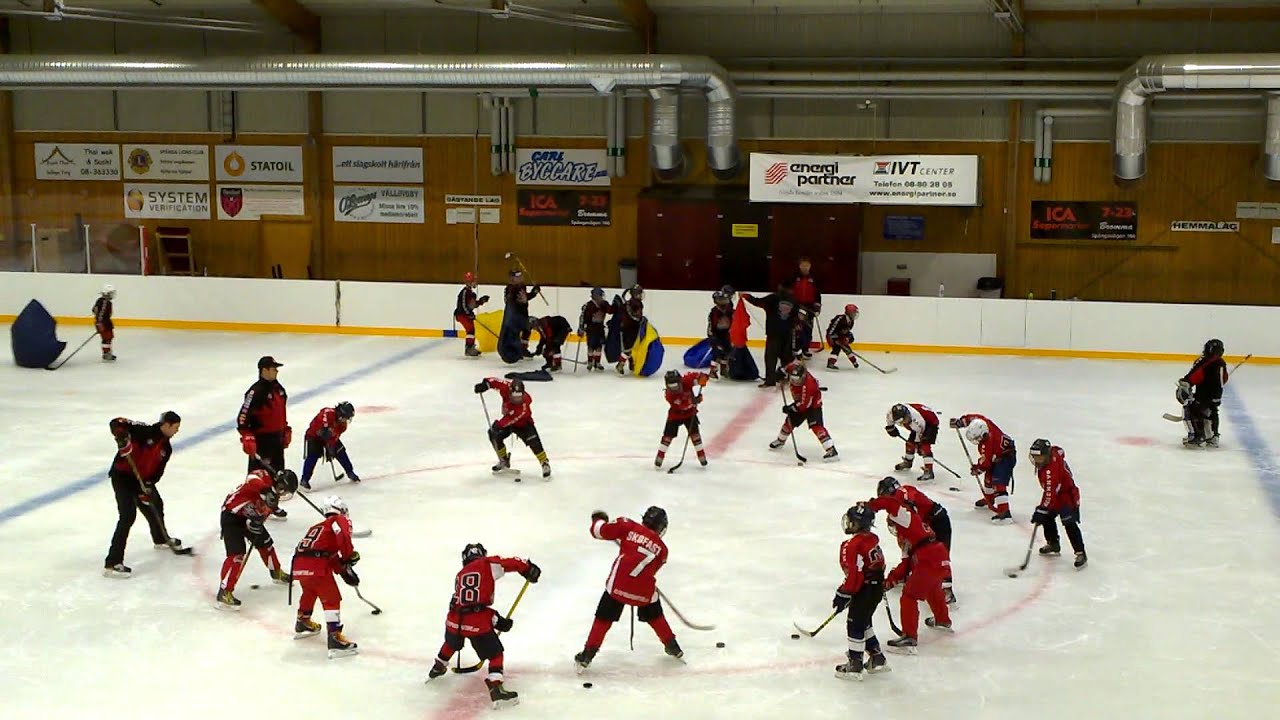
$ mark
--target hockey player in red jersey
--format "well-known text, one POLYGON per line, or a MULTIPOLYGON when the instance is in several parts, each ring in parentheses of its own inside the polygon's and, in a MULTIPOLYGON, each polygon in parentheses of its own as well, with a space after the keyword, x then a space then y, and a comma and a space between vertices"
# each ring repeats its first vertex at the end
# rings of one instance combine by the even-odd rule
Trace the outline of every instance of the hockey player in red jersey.
POLYGON ((148 523, 153 542, 157 548, 167 547, 177 554, 191 554, 192 549, 183 547, 180 539, 167 536, 164 520, 164 502, 157 487, 172 455, 171 438, 177 434, 181 425, 181 418, 175 411, 165 411, 156 424, 146 424, 119 417, 112 419, 108 426, 116 442, 117 452, 110 467, 109 476, 117 504, 118 519, 104 564, 104 578, 129 579, 132 571, 123 561, 129 533, 140 510, 148 523))
POLYGON ((885 429, 888 435, 895 438, 902 438, 899 426, 909 431, 905 440, 905 449, 902 461, 894 466, 896 471, 909 470, 912 466, 918 450, 923 462, 923 472, 916 481, 923 482, 934 480, 932 449, 932 444, 936 442, 939 428, 939 420, 935 411, 921 403, 894 404, 887 415, 885 429))
POLYGON ((1014 439, 1006 434, 990 419, 978 414, 967 414, 949 420, 949 427, 962 430, 964 438, 978 447, 977 462, 971 466, 971 475, 982 477, 982 490, 984 497, 975 503, 974 508, 989 508, 993 514, 990 520, 994 523, 1012 523, 1012 518, 1009 508, 1009 490, 1016 461, 1016 448, 1014 439))
POLYGON ((320 460, 332 462, 336 459, 342 467, 347 478, 354 482, 360 482, 359 476, 355 473, 344 445, 340 439, 354 417, 355 411, 352 403, 343 401, 332 407, 323 408, 313 419, 305 435, 305 454, 303 472, 300 482, 304 489, 311 489, 310 483, 315 467, 320 460))
POLYGON ((822 392, 816 379, 805 367, 803 361, 796 360, 784 368, 784 375, 788 378, 792 401, 783 407, 785 418, 777 438, 769 443, 770 449, 777 449, 782 447, 793 430, 803 422, 807 422, 809 427, 820 442, 825 451, 823 458, 828 461, 838 459, 838 452, 830 435, 823 423, 822 392))
POLYGON ((670 445, 682 426, 687 430, 689 442, 693 445, 700 464, 705 467, 708 463, 702 443, 697 406, 704 400, 700 390, 707 384, 708 375, 696 372, 686 373, 682 376, 677 370, 670 370, 664 375, 665 389, 665 398, 669 405, 667 418, 654 464, 660 469, 670 445))
POLYGON ((890 531, 895 535, 902 553, 902 561, 887 575, 885 591, 905 582, 900 602, 903 636, 887 642, 890 648, 903 653, 914 654, 917 643, 919 619, 918 601, 926 601, 934 615, 925 622, 929 627, 950 631, 951 623, 943 585, 950 573, 950 559, 948 550, 938 539, 921 514, 895 494, 878 496, 867 503, 872 509, 886 513, 890 531))
POLYGON ((618 542, 619 550, 597 607, 594 621, 582 651, 573 657, 580 673, 585 671, 595 657, 612 625, 620 619, 625 606, 637 607, 636 616, 641 622, 648 623, 664 646, 665 653, 678 659, 683 659, 683 652, 664 616, 663 608, 657 593, 656 574, 668 559, 668 549, 662 539, 668 524, 667 514, 661 507, 652 506, 646 510, 639 523, 624 517, 610 521, 607 513, 598 510, 591 515, 591 533, 596 539, 618 542))
POLYGON ((328 655, 330 659, 356 654, 358 650, 356 643, 350 641, 344 636, 340 613, 342 595, 334 579, 335 574, 340 575, 348 586, 358 587, 360 580, 353 567, 361 559, 352 542, 352 529, 347 506, 341 498, 335 495, 327 498, 322 505, 323 519, 310 527, 295 549, 291 567, 291 576, 299 582, 302 591, 295 623, 295 639, 319 634, 322 626, 311 620, 316 600, 320 601, 324 612, 328 637, 328 655))
POLYGON ((502 398, 502 415, 489 427, 489 438, 499 461, 492 469, 496 473, 511 469, 510 456, 505 445, 506 439, 514 433, 530 449, 541 464, 542 476, 549 479, 551 472, 551 467, 533 419, 531 409, 532 399, 526 391, 522 380, 516 379, 507 381, 496 378, 487 378, 474 385, 475 392, 480 395, 489 389, 496 389, 502 398))
POLYGON ((562 348, 570 333, 571 326, 565 317, 557 315, 530 318, 530 328, 538 332, 539 340, 534 352, 544 358, 544 364, 542 369, 552 372, 560 372, 562 368, 562 348))
POLYGON ((728 359, 733 348, 730 333, 735 311, 732 303, 734 291, 731 286, 726 285, 720 290, 713 292, 713 306, 708 315, 707 335, 711 348, 710 379, 717 379, 728 376, 728 359))
POLYGON ((1222 356, 1225 351, 1224 343, 1218 339, 1211 339, 1205 343, 1202 355, 1198 358, 1192 368, 1178 383, 1176 398, 1183 407, 1183 420, 1188 434, 1183 441, 1184 446, 1197 447, 1204 445, 1219 447, 1219 415, 1224 386, 1229 380, 1228 368, 1222 356))
MULTIPOLYGON (((877 484, 877 497, 890 497, 899 503, 899 507, 903 507, 920 516, 939 542, 950 552, 952 535, 952 528, 946 508, 912 485, 901 485, 893 476, 886 476, 877 484)), ((943 581, 944 596, 948 604, 954 604, 956 600, 952 587, 953 583, 950 570, 943 581)))
POLYGON ((95 302, 92 310, 94 317, 95 327, 100 337, 103 362, 115 361, 116 357, 112 350, 112 346, 114 335, 114 324, 112 319, 113 311, 113 301, 115 294, 115 287, 110 284, 104 284, 99 297, 95 302))
POLYGON ((221 533, 227 555, 220 573, 220 586, 215 598, 219 608, 239 610, 241 603, 233 594, 247 559, 246 540, 257 549, 274 582, 278 584, 289 584, 289 575, 283 571, 273 546, 273 540, 264 524, 265 519, 278 507, 280 502, 291 497, 298 487, 298 479, 292 470, 281 470, 273 477, 265 470, 250 471, 245 481, 224 500, 220 517, 221 533))
POLYGON ((827 342, 831 350, 826 366, 828 370, 838 370, 837 364, 840 354, 844 353, 856 370, 859 366, 858 361, 852 350, 851 346, 854 341, 853 328, 859 313, 858 307, 851 303, 845 306, 843 314, 839 314, 833 317, 827 328, 826 333, 827 342))
POLYGON ((614 314, 616 308, 605 300, 605 294, 602 288, 596 287, 591 290, 589 301, 582 306, 577 334, 585 336, 588 350, 587 371, 604 371, 601 361, 607 335, 606 324, 606 316, 614 314))
POLYGON ((504 664, 504 647, 497 634, 511 630, 514 622, 508 617, 503 617, 492 607, 496 582, 508 572, 519 573, 529 583, 537 583, 541 574, 540 568, 529 560, 489 555, 483 545, 473 542, 462 550, 462 568, 457 574, 446 621, 445 638, 428 676, 428 682, 445 674, 449 661, 468 639, 481 660, 488 662, 488 673, 485 680, 494 707, 518 704, 518 693, 503 688, 504 664))
POLYGON ((870 656, 865 668, 867 672, 873 673, 890 670, 874 631, 872 617, 883 597, 883 584, 886 565, 879 543, 879 539, 872 531, 875 513, 866 503, 859 503, 845 511, 841 524, 845 534, 852 536, 841 544, 839 557, 844 580, 837 590, 832 603, 837 612, 848 608, 846 623, 848 644, 847 661, 835 667, 836 677, 843 679, 862 680, 864 668, 864 651, 870 656))
POLYGON ((1056 556, 1060 554, 1060 540, 1055 520, 1060 518, 1075 555, 1074 567, 1078 570, 1087 566, 1087 557, 1080 527, 1080 494, 1062 448, 1051 445, 1047 439, 1038 439, 1031 445, 1030 458, 1036 469, 1038 479, 1043 491, 1040 502, 1033 515, 1031 522, 1043 528, 1046 544, 1038 550, 1041 556, 1056 556))
POLYGON ((476 346, 475 337, 475 310, 489 301, 489 295, 477 297, 476 288, 476 279, 474 273, 467 271, 464 275, 464 287, 458 292, 454 318, 458 325, 462 326, 465 333, 465 355, 469 357, 477 357, 481 354, 476 346))

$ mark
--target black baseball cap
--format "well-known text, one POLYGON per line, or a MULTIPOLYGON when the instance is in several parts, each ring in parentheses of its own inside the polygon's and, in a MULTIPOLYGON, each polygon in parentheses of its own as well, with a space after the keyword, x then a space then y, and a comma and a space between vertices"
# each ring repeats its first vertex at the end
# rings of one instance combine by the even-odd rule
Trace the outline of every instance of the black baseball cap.
POLYGON ((282 367, 284 365, 278 362, 271 356, 264 356, 259 359, 257 369, 274 368, 282 367))

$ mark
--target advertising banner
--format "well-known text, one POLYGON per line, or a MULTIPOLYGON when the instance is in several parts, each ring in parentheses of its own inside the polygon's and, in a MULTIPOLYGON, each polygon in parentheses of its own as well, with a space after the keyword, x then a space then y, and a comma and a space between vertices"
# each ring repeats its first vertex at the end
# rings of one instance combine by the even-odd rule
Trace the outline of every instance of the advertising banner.
POLYGON ((979 204, 979 158, 975 155, 830 156, 752 153, 750 157, 750 201, 756 202, 841 203, 862 203, 884 205, 955 206, 975 206, 979 204))
POLYGON ((303 181, 303 169, 302 148, 294 146, 219 145, 215 147, 216 177, 219 181, 281 183, 299 183, 303 181))
POLYGON ((578 190, 543 190, 519 189, 517 193, 517 224, 524 225, 559 226, 583 226, 590 227, 609 226, 611 222, 611 195, 609 191, 578 190))
POLYGON ((111 144, 55 143, 35 143, 34 148, 35 171, 37 180, 108 181, 119 180, 121 176, 119 145, 111 144))
POLYGON ((185 145, 127 144, 123 146, 125 179, 137 179, 187 181, 207 181, 209 177, 209 148, 205 145, 185 145))
POLYGON ((209 220, 211 216, 210 189, 207 184, 166 184, 125 182, 123 186, 123 199, 126 219, 209 220))
POLYGON ((333 181, 339 183, 398 183, 421 184, 424 178, 423 165, 423 148, 417 147, 338 146, 333 148, 332 155, 333 181))
POLYGON ((334 193, 334 220, 340 222, 419 224, 425 221, 424 192, 422 188, 398 186, 337 186, 334 193))
POLYGON ((1133 202, 1111 201, 1032 201, 1030 239, 1103 240, 1136 240, 1138 219, 1137 204, 1133 202))
POLYGON ((598 187, 610 187, 610 179, 607 168, 607 152, 603 149, 517 149, 517 161, 516 176, 518 185, 598 187))
POLYGON ((217 217, 221 220, 258 220, 263 215, 289 215, 300 216, 305 215, 305 199, 302 185, 217 185, 217 217))

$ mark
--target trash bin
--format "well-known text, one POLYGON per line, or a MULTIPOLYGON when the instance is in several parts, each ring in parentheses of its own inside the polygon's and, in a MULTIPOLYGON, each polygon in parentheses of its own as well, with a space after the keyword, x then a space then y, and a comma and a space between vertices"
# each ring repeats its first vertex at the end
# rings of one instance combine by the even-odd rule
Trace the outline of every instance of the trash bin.
POLYGON ((638 274, 637 263, 635 259, 621 259, 618 264, 620 283, 620 288, 625 289, 630 288, 638 284, 638 274))
POLYGON ((893 296, 911 296, 911 278, 887 278, 887 294, 893 296))
POLYGON ((977 282, 977 297, 982 298, 1001 298, 1003 291, 1003 282, 1001 278, 997 277, 980 277, 977 282))

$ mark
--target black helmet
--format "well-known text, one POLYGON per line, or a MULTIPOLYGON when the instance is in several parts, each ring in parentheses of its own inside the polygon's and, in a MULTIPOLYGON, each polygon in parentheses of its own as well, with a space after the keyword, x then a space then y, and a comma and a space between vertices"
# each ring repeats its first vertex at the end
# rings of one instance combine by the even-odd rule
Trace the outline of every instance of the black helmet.
POLYGON ((727 297, 731 297, 735 294, 736 290, 730 285, 726 283, 719 291, 727 297))
POLYGON ((673 369, 666 372, 664 376, 664 382, 667 388, 674 389, 678 389, 681 387, 682 379, 679 371, 673 369))
POLYGON ((463 566, 477 559, 484 557, 488 555, 487 551, 483 545, 479 543, 469 543, 464 548, 461 555, 463 566))
POLYGON ((294 471, 288 469, 284 469, 277 472, 273 480, 273 488, 278 495, 283 499, 287 499, 296 493, 299 483, 297 475, 294 471))
POLYGON ((869 530, 873 527, 875 514, 873 510, 864 502, 859 502, 846 511, 842 520, 843 530, 847 535, 869 530))
POLYGON ((1050 442, 1046 439, 1041 438, 1035 440, 1030 447, 1029 455, 1033 462, 1038 458, 1048 458, 1051 452, 1052 447, 1050 442))
POLYGON ((1219 339, 1209 339, 1204 346, 1204 354, 1207 356, 1219 356, 1223 355, 1225 350, 1223 342, 1219 339))
POLYGON ((512 395, 523 396, 525 392, 525 386, 523 381, 519 379, 514 379, 510 381, 509 392, 512 395))
POLYGON ((658 533, 660 536, 664 534, 668 524, 668 518, 665 510, 656 506, 651 506, 645 512, 642 518, 642 524, 658 533))
POLYGON ((891 409, 891 416, 895 422, 899 422, 908 421, 911 417, 909 409, 904 404, 894 404, 891 409))
POLYGON ((509 270, 509 275, 510 279, 514 280, 522 277, 523 273, 519 268, 509 270))
POLYGON ((897 479, 891 476, 886 476, 877 484, 877 496, 886 496, 892 494, 901 487, 897 479))
POLYGON ((353 418, 355 414, 354 406, 349 402, 344 401, 339 403, 335 407, 335 412, 339 418, 349 420, 353 418))
POLYGON ((630 288, 630 293, 632 298, 639 299, 644 299, 644 290, 638 283, 630 288))
POLYGON ((279 493, 273 488, 267 488, 260 493, 260 497, 267 506, 273 510, 277 509, 279 507, 280 499, 279 493))
POLYGON ((593 287, 590 293, 591 298, 604 298, 604 292, 602 288, 598 287, 593 287))

